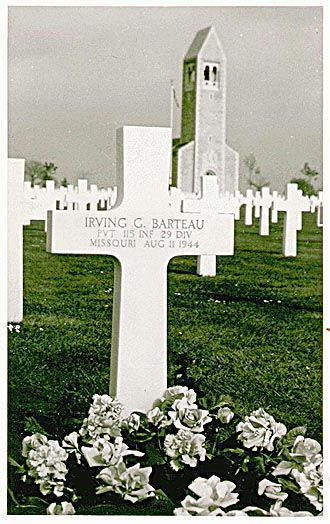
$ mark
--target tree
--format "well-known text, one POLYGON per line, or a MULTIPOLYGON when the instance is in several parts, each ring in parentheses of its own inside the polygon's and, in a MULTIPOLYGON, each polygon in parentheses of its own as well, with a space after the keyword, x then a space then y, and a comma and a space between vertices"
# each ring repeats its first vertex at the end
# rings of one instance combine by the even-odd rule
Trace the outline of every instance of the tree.
POLYGON ((302 190, 303 194, 303 195, 310 196, 318 194, 312 185, 308 180, 301 178, 294 178, 289 181, 298 185, 298 189, 302 190))
POLYGON ((25 176, 31 181, 31 185, 32 187, 39 181, 40 181, 43 174, 43 165, 42 163, 37 161, 31 160, 32 161, 27 161, 25 165, 25 176))
POLYGON ((314 169, 313 169, 310 167, 308 162, 305 162, 303 167, 300 171, 302 174, 312 180, 317 178, 317 177, 319 173, 314 169))
POLYGON ((43 166, 43 170, 41 180, 42 186, 45 187, 46 185, 46 181, 49 180, 54 180, 54 176, 56 171, 58 168, 53 162, 47 163, 46 161, 43 166))
POLYGON ((302 190, 303 194, 309 196, 318 194, 313 186, 313 180, 317 180, 316 179, 319 173, 314 169, 310 167, 308 162, 305 162, 303 167, 300 171, 305 178, 295 178, 291 179, 290 183, 295 183, 298 185, 298 189, 302 190))
POLYGON ((68 182, 66 178, 66 176, 61 182, 61 186, 66 187, 68 187, 68 182))
POLYGON ((53 162, 48 163, 46 162, 43 164, 38 161, 31 160, 26 162, 25 169, 25 174, 28 179, 30 179, 32 188, 36 183, 40 183, 45 188, 47 180, 54 180, 54 175, 57 169, 58 169, 53 162))
POLYGON ((259 166, 257 166, 256 158, 253 152, 249 154, 251 155, 246 156, 243 160, 243 162, 246 167, 248 171, 248 183, 250 187, 254 188, 259 191, 265 186, 269 186, 269 182, 265 178, 261 176, 261 170, 259 166))

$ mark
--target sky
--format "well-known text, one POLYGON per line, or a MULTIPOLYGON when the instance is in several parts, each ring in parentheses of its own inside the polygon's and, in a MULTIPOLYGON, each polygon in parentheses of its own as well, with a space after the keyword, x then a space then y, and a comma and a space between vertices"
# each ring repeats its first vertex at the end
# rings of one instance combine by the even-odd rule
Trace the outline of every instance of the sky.
MULTIPOLYGON (((245 190, 247 174, 242 160, 253 151, 262 175, 273 188, 283 192, 286 182, 296 176, 306 161, 321 174, 316 187, 322 186, 322 7, 38 7, 16 7, 9 7, 9 57, 8 61, 9 107, 9 157, 55 163, 58 167, 58 181, 66 177, 72 184, 80 177, 88 177, 91 182, 103 186, 115 184, 115 130, 123 125, 170 126, 170 85, 172 79, 180 104, 182 60, 198 30, 214 24, 227 58, 227 143, 240 153, 240 189, 245 190)), ((173 136, 180 135, 180 109, 174 108, 173 136)))

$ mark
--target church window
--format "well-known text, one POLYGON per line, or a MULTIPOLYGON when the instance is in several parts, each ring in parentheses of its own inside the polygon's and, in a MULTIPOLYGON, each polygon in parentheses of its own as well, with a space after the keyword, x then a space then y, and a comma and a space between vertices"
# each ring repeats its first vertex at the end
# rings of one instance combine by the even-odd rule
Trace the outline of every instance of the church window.
POLYGON ((189 90, 192 89, 195 82, 195 64, 193 63, 187 63, 185 66, 185 90, 189 90))
POLYGON ((204 72, 203 87, 214 91, 219 89, 219 63, 206 62, 205 64, 204 62, 204 72))

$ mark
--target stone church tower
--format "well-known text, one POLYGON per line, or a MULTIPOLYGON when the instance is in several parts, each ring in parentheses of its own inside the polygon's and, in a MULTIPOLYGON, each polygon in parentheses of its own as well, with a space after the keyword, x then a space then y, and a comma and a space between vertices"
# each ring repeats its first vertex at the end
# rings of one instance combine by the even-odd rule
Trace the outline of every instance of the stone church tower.
POLYGON ((173 147, 173 164, 172 183, 183 191, 189 193, 200 193, 200 176, 207 174, 217 176, 220 192, 228 191, 233 194, 238 187, 239 154, 226 144, 226 58, 214 28, 211 27, 198 31, 184 59, 183 66, 182 97, 182 110, 181 137, 173 147))

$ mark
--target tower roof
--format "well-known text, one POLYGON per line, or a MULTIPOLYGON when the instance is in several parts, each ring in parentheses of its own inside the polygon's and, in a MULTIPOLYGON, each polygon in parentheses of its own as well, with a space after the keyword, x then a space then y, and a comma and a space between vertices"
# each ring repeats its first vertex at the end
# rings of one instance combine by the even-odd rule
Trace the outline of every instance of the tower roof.
POLYGON ((185 60, 188 59, 196 58, 203 46, 210 33, 213 32, 215 33, 214 27, 212 26, 211 26, 204 29, 198 31, 194 39, 185 56, 185 60))

